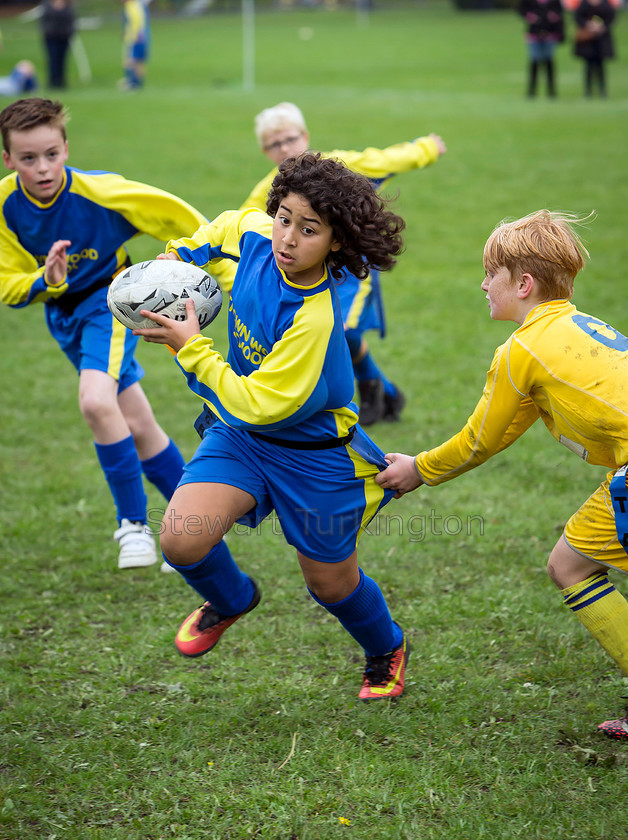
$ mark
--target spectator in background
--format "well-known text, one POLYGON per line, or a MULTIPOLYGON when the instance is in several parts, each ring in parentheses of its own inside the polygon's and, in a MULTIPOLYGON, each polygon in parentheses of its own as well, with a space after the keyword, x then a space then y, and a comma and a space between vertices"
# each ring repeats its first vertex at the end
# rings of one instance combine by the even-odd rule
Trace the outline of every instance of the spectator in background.
POLYGON ((16 96, 36 90, 38 83, 35 67, 31 61, 25 59, 18 62, 14 67, 9 75, 4 77, 0 77, 0 96, 16 96))
POLYGON ((540 66, 545 68, 547 79, 547 94, 551 97, 556 96, 554 54, 556 45, 564 40, 564 23, 562 6, 560 0, 520 0, 518 10, 519 14, 524 18, 527 27, 526 34, 529 62, 529 69, 527 95, 532 98, 536 95, 538 71, 540 66))
POLYGON ((48 87, 58 89, 66 87, 66 61, 68 49, 75 30, 75 15, 71 0, 46 0, 42 5, 42 12, 40 20, 44 41, 48 66, 48 87))
POLYGON ((594 81, 596 81, 600 97, 605 97, 607 92, 604 61, 614 57, 614 45, 611 30, 611 26, 615 17, 615 11, 609 0, 583 0, 574 12, 576 27, 574 54, 585 61, 584 95, 588 97, 592 96, 594 81))
POLYGON ((146 63, 149 56, 150 37, 148 3, 144 0, 123 0, 123 66, 124 76, 120 85, 123 90, 134 90, 144 86, 146 63))

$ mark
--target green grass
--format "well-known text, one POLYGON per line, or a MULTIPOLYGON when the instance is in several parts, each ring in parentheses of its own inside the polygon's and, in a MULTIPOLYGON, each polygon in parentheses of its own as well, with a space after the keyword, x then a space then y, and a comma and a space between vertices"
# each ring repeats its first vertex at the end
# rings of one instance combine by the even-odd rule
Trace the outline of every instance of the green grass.
MULTIPOLYGON (((254 837, 266 840, 543 838, 628 838, 626 748, 597 738, 594 724, 619 711, 626 681, 565 608, 544 571, 546 559, 567 518, 598 483, 602 470, 585 466, 538 428, 475 473, 391 503, 361 543, 361 566, 378 581, 413 643, 406 694, 392 707, 357 703, 361 653, 340 627, 308 598, 294 558, 273 521, 229 538, 236 557, 262 584, 263 602, 209 657, 189 663, 174 654, 172 636, 197 599, 182 582, 155 569, 117 572, 113 506, 76 404, 76 376, 46 332, 41 306, 24 311, 0 309, 0 540, 2 559, 1 635, 0 836, 3 840, 243 840, 254 837)), ((81 168, 106 168, 177 192, 211 216, 240 202, 268 166, 254 146, 253 114, 285 98, 301 104, 315 145, 324 149, 383 145, 432 131, 442 134, 449 153, 430 170, 398 177, 390 187, 407 222, 406 252, 384 284, 390 336, 371 340, 377 359, 409 395, 402 423, 373 428, 373 436, 386 451, 418 452, 458 430, 476 403, 494 349, 513 327, 489 320, 481 284, 483 244, 496 222, 543 207, 597 216, 584 232, 592 260, 577 282, 576 304, 628 332, 625 292, 628 101, 628 23, 620 16, 616 29, 619 59, 609 65, 610 99, 584 101, 580 68, 566 44, 558 53, 560 98, 525 100, 525 54, 520 20, 509 13, 456 14, 448 5, 416 5, 373 14, 365 27, 350 10, 258 14, 256 90, 242 90, 240 17, 226 14, 191 20, 156 16, 147 88, 137 96, 118 93, 120 22, 112 14, 99 29, 81 34, 94 73, 91 86, 80 85, 74 65, 65 101, 70 109, 70 162, 81 168)), ((147 372, 144 384, 158 417, 189 458, 197 445, 191 424, 199 408, 167 352, 144 344, 138 354, 147 372)), ((32 55, 43 70, 37 26, 5 20, 3 66, 32 55)), ((131 244, 133 259, 153 256, 160 245, 145 237, 131 244)), ((223 312, 214 330, 218 347, 226 348, 223 312)), ((149 490, 151 510, 163 509, 163 500, 149 490)), ((628 595, 625 577, 614 582, 628 595)))

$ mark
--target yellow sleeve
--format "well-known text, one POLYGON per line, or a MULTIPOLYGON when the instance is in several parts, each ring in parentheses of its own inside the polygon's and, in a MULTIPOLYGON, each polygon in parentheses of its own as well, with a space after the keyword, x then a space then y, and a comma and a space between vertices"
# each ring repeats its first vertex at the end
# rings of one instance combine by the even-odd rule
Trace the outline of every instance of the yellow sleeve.
POLYGON ((530 397, 519 392, 511 382, 508 369, 508 354, 512 339, 498 348, 494 356, 482 396, 463 429, 443 444, 429 451, 420 453, 416 458, 417 469, 427 485, 436 485, 451 479, 482 464, 492 456, 508 447, 526 431, 539 417, 538 408, 530 397))
POLYGON ((383 149, 369 147, 361 151, 350 151, 336 150, 324 155, 339 159, 351 170, 374 180, 381 180, 396 174, 425 167, 435 162, 439 156, 437 143, 431 136, 417 138, 413 141, 398 143, 383 149))
MULTIPOLYGON (((39 265, 35 257, 23 247, 14 231, 9 228, 2 214, 0 225, 0 254, 2 255, 0 275, 0 303, 18 307, 35 302, 41 302, 61 296, 68 288, 67 282, 54 286, 48 286, 45 280, 45 265, 39 265)), ((8 176, 0 181, 0 203, 3 203, 15 188, 15 176, 8 176)))
POLYGON ((121 214, 140 232, 150 235, 163 242, 176 238, 189 235, 207 222, 206 217, 185 201, 170 193, 150 185, 130 180, 113 173, 92 176, 88 173, 73 172, 72 192, 77 192, 99 205, 121 214))
POLYGON ((49 286, 44 279, 45 266, 39 266, 35 258, 21 246, 15 234, 4 226, 0 224, 0 253, 2 253, 2 271, 0 275, 0 302, 12 306, 18 306, 25 303, 44 302, 49 299, 58 297, 68 290, 67 281, 57 286, 49 286))
POLYGON ((328 293, 304 298, 304 306, 297 314, 292 325, 274 345, 270 353, 264 357, 258 369, 247 376, 239 376, 213 347, 212 339, 204 336, 192 337, 177 354, 177 360, 184 371, 194 376, 199 384, 193 388, 213 409, 222 420, 233 427, 246 428, 264 427, 268 429, 276 429, 293 425, 297 416, 320 410, 326 399, 326 392, 322 395, 317 388, 325 359, 325 352, 333 323, 329 316, 332 303, 328 293))
POLYGON ((266 212, 267 197, 278 170, 276 167, 261 180, 257 183, 247 198, 242 204, 240 209, 255 208, 266 212))
POLYGON ((240 239, 249 230, 271 238, 273 220, 268 216, 254 209, 223 212, 211 222, 198 228, 193 235, 169 241, 166 247, 166 253, 174 251, 186 262, 190 262, 211 272, 210 262, 231 257, 237 260, 240 255, 240 239))

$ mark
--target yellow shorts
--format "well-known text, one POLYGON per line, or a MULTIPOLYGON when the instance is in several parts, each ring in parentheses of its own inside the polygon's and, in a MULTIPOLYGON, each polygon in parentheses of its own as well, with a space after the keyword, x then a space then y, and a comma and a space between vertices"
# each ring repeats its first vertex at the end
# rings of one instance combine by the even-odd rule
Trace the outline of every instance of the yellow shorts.
POLYGON ((571 548, 594 561, 621 571, 628 574, 628 555, 617 538, 614 513, 610 495, 609 486, 615 471, 607 473, 606 479, 569 520, 565 526, 564 536, 571 548))

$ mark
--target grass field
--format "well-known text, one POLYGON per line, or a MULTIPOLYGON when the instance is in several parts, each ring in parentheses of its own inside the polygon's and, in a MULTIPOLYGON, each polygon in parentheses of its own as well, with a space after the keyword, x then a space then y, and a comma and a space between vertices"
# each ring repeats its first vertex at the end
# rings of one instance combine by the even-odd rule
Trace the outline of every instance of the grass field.
MULTIPOLYGON (((293 556, 273 521, 230 537, 232 551, 263 588, 263 602, 209 657, 191 663, 175 655, 172 634, 198 600, 181 580, 153 569, 117 572, 113 506, 76 404, 76 376, 45 330, 41 306, 0 312, 0 472, 1 632, 0 835, 1 840, 327 840, 334 838, 457 840, 524 838, 591 840, 627 838, 628 751, 620 743, 598 740, 595 724, 621 712, 627 682, 568 611, 545 573, 546 558, 568 517, 599 482, 603 470, 586 466, 537 428, 482 468, 442 487, 422 490, 388 506, 361 542, 361 566, 378 581, 413 645, 406 693, 396 705, 359 705, 361 653, 342 629, 309 599, 293 556)), ((457 13, 447 5, 427 4, 358 18, 352 11, 267 13, 256 19, 256 89, 243 91, 240 17, 224 14, 191 20, 156 16, 147 88, 138 95, 119 94, 120 25, 116 15, 82 34, 94 81, 81 85, 74 64, 65 101, 70 109, 70 163, 84 169, 110 169, 176 192, 210 216, 238 204, 268 168, 252 136, 253 115, 284 98, 300 103, 308 119, 314 145, 326 149, 384 145, 433 131, 445 138, 449 153, 431 169, 398 177, 391 186, 407 225, 406 252, 384 284, 390 336, 371 340, 377 358, 409 396, 402 423, 373 426, 373 437, 387 451, 418 452, 458 430, 479 396, 494 349, 514 327, 490 321, 481 289, 483 244, 496 222, 543 207, 596 216, 583 232, 592 260, 577 282, 576 305, 628 332, 625 296, 628 103, 628 23, 621 15, 615 29, 619 58, 609 65, 610 97, 605 101, 582 98, 582 69, 565 44, 559 50, 559 99, 525 99, 525 55, 520 20, 510 13, 457 13)), ((160 421, 189 457, 194 452, 197 404, 165 349, 141 344, 144 384, 160 421)), ((43 66, 36 25, 3 20, 2 72, 27 55, 43 66)), ((160 245, 146 237, 130 244, 133 259, 153 256, 160 245)), ((226 348, 224 312, 214 329, 218 348, 226 348)), ((150 495, 152 521, 157 523, 164 500, 150 495)), ((613 580, 628 595, 626 578, 613 580)))

